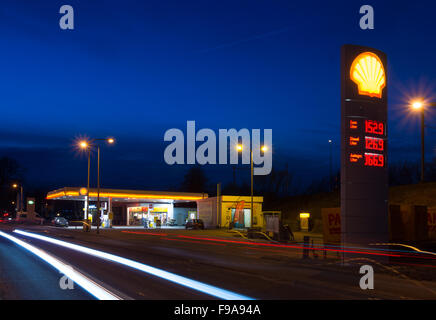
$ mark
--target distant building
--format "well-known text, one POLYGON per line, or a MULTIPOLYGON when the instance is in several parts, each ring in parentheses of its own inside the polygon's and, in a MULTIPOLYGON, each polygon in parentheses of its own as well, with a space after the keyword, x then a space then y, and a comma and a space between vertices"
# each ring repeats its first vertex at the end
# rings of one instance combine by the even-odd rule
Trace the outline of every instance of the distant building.
POLYGON ((206 228, 216 227, 229 228, 232 226, 236 228, 259 227, 263 227, 265 222, 262 213, 263 197, 259 196, 253 197, 253 205, 254 209, 253 214, 253 224, 251 224, 251 196, 232 196, 224 195, 222 196, 197 200, 198 217, 203 220, 206 228))

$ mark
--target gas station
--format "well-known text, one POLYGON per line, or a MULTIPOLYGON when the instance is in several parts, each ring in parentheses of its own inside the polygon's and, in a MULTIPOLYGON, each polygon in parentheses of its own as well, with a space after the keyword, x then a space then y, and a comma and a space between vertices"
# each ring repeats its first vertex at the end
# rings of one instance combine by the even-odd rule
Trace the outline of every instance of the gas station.
POLYGON ((197 218, 196 207, 195 201, 208 198, 208 195, 204 193, 197 193, 150 191, 138 190, 104 189, 89 188, 89 192, 86 188, 72 187, 65 187, 48 193, 46 199, 49 200, 61 200, 78 201, 83 202, 83 219, 85 220, 87 216, 94 225, 97 217, 97 201, 99 196, 100 202, 100 219, 102 228, 109 228, 112 226, 144 226, 145 223, 150 228, 155 228, 164 225, 182 225, 186 219, 190 219, 197 218), (178 208, 178 204, 183 205, 178 208))

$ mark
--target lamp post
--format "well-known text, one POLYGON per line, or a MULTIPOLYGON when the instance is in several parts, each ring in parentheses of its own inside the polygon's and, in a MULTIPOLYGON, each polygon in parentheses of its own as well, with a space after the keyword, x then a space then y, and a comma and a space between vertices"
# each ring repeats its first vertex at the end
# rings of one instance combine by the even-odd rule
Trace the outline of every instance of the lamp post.
MULTIPOLYGON (((425 178, 425 107, 423 102, 419 101, 416 101, 411 104, 412 109, 421 113, 421 168, 420 183, 424 182, 425 178)), ((431 103, 426 105, 430 107, 435 107, 436 103, 431 103)))
MULTIPOLYGON (((250 149, 250 168, 251 188, 251 202, 250 219, 251 227, 253 227, 253 225, 254 219, 253 221, 254 213, 254 203, 253 199, 254 187, 254 172, 253 155, 253 151, 254 150, 250 149)), ((236 147, 237 151, 240 152, 243 150, 243 145, 239 144, 236 147)), ((261 151, 265 152, 268 151, 268 147, 264 145, 264 146, 261 147, 261 151)))
POLYGON ((114 138, 98 138, 94 139, 90 139, 89 141, 81 141, 79 145, 83 149, 88 149, 88 170, 87 193, 87 201, 86 216, 86 220, 88 220, 89 202, 89 196, 90 164, 90 155, 92 147, 97 147, 97 215, 96 219, 97 229, 97 234, 99 234, 100 220, 101 209, 100 206, 100 146, 94 142, 99 141, 105 141, 110 144, 112 144, 115 142, 114 138))
POLYGON ((85 222, 83 230, 86 232, 89 232, 90 228, 88 228, 89 220, 89 198, 90 178, 90 163, 91 149, 89 143, 86 141, 81 141, 79 144, 80 148, 87 150, 88 156, 87 176, 87 182, 86 201, 85 218, 85 222))
POLYGON ((17 213, 18 211, 18 204, 21 212, 23 211, 23 188, 22 184, 18 185, 19 184, 15 183, 12 185, 13 188, 18 189, 18 187, 20 188, 20 192, 19 195, 20 193, 19 201, 17 201, 17 213))
POLYGON ((334 191, 333 190, 332 167, 332 140, 330 139, 328 140, 329 146, 329 184, 330 192, 334 191))

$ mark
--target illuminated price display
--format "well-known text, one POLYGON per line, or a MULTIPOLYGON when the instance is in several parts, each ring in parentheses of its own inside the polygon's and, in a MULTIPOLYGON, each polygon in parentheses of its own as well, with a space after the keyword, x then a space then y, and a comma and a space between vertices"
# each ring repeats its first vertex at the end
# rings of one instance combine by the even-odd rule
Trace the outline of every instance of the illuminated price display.
POLYGON ((366 135, 365 140, 365 148, 371 150, 383 151, 384 149, 384 140, 379 138, 371 137, 367 137, 366 135))
POLYGON ((384 155, 378 154, 369 153, 365 153, 365 166, 382 167, 384 166, 384 155))
POLYGON ((384 135, 385 131, 385 127, 383 122, 371 120, 365 120, 365 133, 375 134, 380 135, 384 135))
POLYGON ((349 161, 358 165, 363 165, 366 167, 384 167, 385 163, 385 155, 384 155, 386 148, 385 143, 386 129, 384 121, 352 119, 348 121, 349 131, 348 135, 349 157, 349 161))

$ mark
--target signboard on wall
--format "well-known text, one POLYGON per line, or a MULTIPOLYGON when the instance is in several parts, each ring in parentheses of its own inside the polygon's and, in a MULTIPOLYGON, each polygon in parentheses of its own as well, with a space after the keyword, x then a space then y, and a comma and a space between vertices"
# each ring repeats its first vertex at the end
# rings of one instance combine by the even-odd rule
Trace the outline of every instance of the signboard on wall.
POLYGON ((342 243, 347 244, 367 244, 373 242, 388 240, 388 180, 387 157, 388 136, 387 123, 387 59, 386 54, 376 49, 353 45, 346 45, 342 47, 341 58, 341 225, 342 243))
POLYGON ((340 207, 336 208, 322 208, 321 210, 323 229, 323 235, 324 243, 341 243, 341 220, 340 207))

